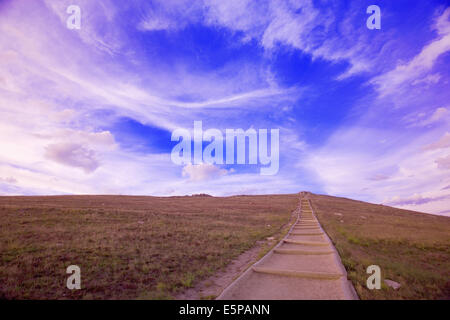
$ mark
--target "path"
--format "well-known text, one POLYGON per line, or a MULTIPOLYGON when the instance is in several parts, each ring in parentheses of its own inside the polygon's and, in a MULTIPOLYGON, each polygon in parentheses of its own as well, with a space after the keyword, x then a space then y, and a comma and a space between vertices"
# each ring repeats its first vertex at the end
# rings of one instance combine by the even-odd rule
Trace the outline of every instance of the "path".
POLYGON ((226 288, 217 299, 235 300, 270 299, 284 299, 288 300, 307 299, 358 299, 353 289, 347 278, 346 272, 332 243, 321 227, 313 212, 309 200, 302 198, 297 209, 298 219, 284 239, 273 249, 226 288))

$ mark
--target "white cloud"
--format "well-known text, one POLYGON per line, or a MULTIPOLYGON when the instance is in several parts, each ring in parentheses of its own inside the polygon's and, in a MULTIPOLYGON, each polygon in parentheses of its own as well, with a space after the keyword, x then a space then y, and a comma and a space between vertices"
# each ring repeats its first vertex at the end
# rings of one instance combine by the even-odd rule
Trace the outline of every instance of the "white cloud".
POLYGON ((108 150, 113 150, 117 147, 115 139, 113 135, 109 131, 93 132, 64 128, 66 129, 58 129, 53 132, 48 138, 59 141, 70 142, 72 143, 75 142, 78 144, 105 151, 108 150))
POLYGON ((151 15, 141 22, 138 27, 142 30, 151 31, 175 29, 181 28, 180 24, 173 20, 168 18, 155 16, 151 15))
POLYGON ((99 162, 93 150, 88 149, 81 145, 72 143, 61 143, 59 144, 51 144, 46 147, 45 157, 55 162, 70 166, 82 168, 86 173, 90 173, 99 167, 99 162))
POLYGON ((311 52, 313 31, 318 25, 326 26, 326 16, 321 15, 319 11, 314 8, 312 1, 303 1, 295 3, 279 2, 273 1, 270 5, 272 18, 268 26, 264 31, 261 42, 264 47, 270 49, 274 47, 277 42, 283 43, 307 52, 311 52))
POLYGON ((440 36, 422 48, 421 52, 408 62, 403 64, 397 65, 396 68, 386 73, 376 77, 371 80, 372 84, 376 85, 381 96, 398 93, 398 88, 404 84, 412 81, 416 81, 411 83, 417 84, 417 80, 427 76, 425 75, 433 66, 438 58, 439 57, 450 50, 450 7, 444 11, 444 12, 437 20, 435 28, 440 36))
POLYGON ((138 24, 138 29, 145 31, 177 30, 185 28, 190 23, 194 23, 200 21, 202 10, 202 1, 177 0, 173 1, 157 0, 152 2, 152 5, 148 7, 142 20, 138 24))
POLYGON ((8 177, 4 178, 0 177, 0 182, 11 184, 14 184, 18 182, 17 179, 16 179, 13 177, 8 177))
POLYGON ((439 158, 436 160, 435 161, 439 169, 450 169, 450 155, 445 157, 439 158))
POLYGON ((430 197, 424 196, 420 194, 415 193, 414 195, 407 197, 403 197, 395 196, 384 202, 387 204, 396 206, 403 205, 401 206, 408 205, 418 205, 445 199, 450 199, 450 195, 446 195, 435 197, 430 197))
POLYGON ((354 7, 346 13, 348 18, 343 21, 335 19, 334 8, 335 4, 319 9, 311 0, 290 1, 266 0, 262 1, 242 0, 203 0, 192 5, 184 1, 177 2, 177 10, 170 1, 158 2, 158 9, 149 9, 149 15, 142 20, 138 27, 151 31, 158 30, 176 30, 184 28, 189 22, 202 23, 207 26, 214 26, 223 27, 234 32, 242 34, 241 41, 245 43, 254 38, 268 53, 277 48, 279 44, 291 47, 312 55, 313 59, 320 58, 330 61, 346 61, 350 63, 350 68, 337 79, 342 79, 359 72, 368 71, 373 64, 374 38, 360 33, 352 26, 355 20, 361 17, 354 12, 365 9, 361 6, 354 7), (336 29, 340 30, 336 34, 336 29))
MULTIPOLYGON (((450 194, 428 195, 420 194, 416 193, 411 196, 403 197, 395 196, 391 198, 384 201, 384 203, 388 205, 412 208, 417 208, 418 206, 427 204, 439 201, 445 201, 448 203, 450 199, 450 194)), ((435 212, 438 213, 440 212, 435 212)))
POLYGON ((442 149, 450 147, 450 133, 448 132, 446 132, 439 140, 430 144, 427 145, 422 149, 426 151, 431 150, 442 149))
POLYGON ((198 165, 189 164, 184 167, 182 171, 182 176, 188 176, 190 181, 204 181, 212 179, 221 176, 226 175, 234 171, 231 170, 222 169, 212 164, 208 164, 205 163, 201 164, 196 164, 198 165))
MULTIPOLYGON (((124 44, 121 40, 123 37, 122 33, 115 19, 118 14, 115 2, 111 0, 96 1, 84 0, 77 0, 76 4, 81 8, 81 28, 75 33, 83 42, 100 53, 106 53, 110 55, 117 54, 124 44), (103 27, 105 23, 109 23, 107 28, 103 27)), ((60 1, 45 0, 45 4, 60 20, 61 24, 60 28, 65 26, 68 15, 65 8, 75 3, 71 0, 58 0, 60 1)), ((67 38, 71 38, 68 33, 67 38)))
POLYGON ((426 119, 420 124, 423 125, 429 125, 440 121, 449 117, 449 112, 447 108, 441 107, 435 110, 428 119, 426 119))
POLYGON ((426 76, 423 78, 414 80, 412 83, 412 85, 426 84, 427 85, 434 84, 438 83, 441 78, 441 75, 437 73, 435 74, 430 74, 426 76))
POLYGON ((389 176, 385 174, 379 173, 375 173, 377 174, 373 175, 367 179, 374 181, 380 181, 389 179, 389 176))
MULTIPOLYGON (((427 197, 434 198, 442 195, 442 190, 450 180, 450 172, 442 170, 436 165, 436 160, 448 155, 447 150, 439 148, 440 143, 429 150, 425 151, 417 147, 427 141, 429 146, 429 141, 435 136, 437 132, 424 133, 418 136, 412 137, 400 132, 392 132, 370 129, 366 127, 351 127, 336 131, 324 145, 314 150, 310 150, 304 162, 306 167, 315 172, 326 193, 333 195, 343 196, 375 202, 385 202, 395 196, 399 198, 407 198, 416 193, 423 194, 427 193, 427 197), (386 140, 381 144, 380 140, 386 140)), ((436 213, 442 211, 442 201, 449 201, 440 198, 426 203, 407 208, 422 211, 436 213)), ((440 165, 447 165, 447 159, 440 165)))
POLYGON ((450 118, 450 113, 448 109, 444 107, 437 108, 428 115, 424 112, 417 113, 404 117, 404 121, 406 122, 408 127, 423 127, 436 124, 442 122, 448 121, 450 118))
POLYGON ((450 204, 450 194, 441 193, 433 192, 427 192, 422 194, 416 193, 412 195, 403 197, 395 196, 390 198, 383 201, 384 204, 394 206, 405 209, 424 212, 427 212, 450 217, 450 212, 447 210, 441 210, 444 208, 448 208, 450 204))

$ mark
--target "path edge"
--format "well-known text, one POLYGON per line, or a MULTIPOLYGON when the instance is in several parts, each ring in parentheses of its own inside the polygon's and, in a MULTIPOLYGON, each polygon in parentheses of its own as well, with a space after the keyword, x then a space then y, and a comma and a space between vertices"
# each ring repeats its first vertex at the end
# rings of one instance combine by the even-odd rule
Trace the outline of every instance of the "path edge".
POLYGON ((297 218, 291 226, 285 236, 270 250, 260 259, 255 262, 251 265, 238 277, 229 284, 221 293, 215 300, 223 300, 223 296, 229 291, 236 286, 238 282, 249 275, 253 272, 253 267, 257 266, 264 261, 273 254, 274 254, 274 250, 282 245, 284 240, 289 234, 292 230, 300 218, 301 206, 301 197, 299 197, 299 203, 295 210, 293 211, 297 213, 297 218))
POLYGON ((337 265, 338 265, 341 270, 341 271, 344 276, 342 277, 343 281, 342 286, 343 284, 343 288, 346 292, 350 299, 355 300, 360 300, 358 295, 352 283, 348 278, 348 274, 341 260, 340 256, 331 239, 322 226, 317 216, 313 207, 310 199, 306 197, 306 199, 309 203, 311 209, 315 217, 319 223, 321 229, 326 239, 330 244, 331 245, 331 249, 334 253, 333 256, 337 265))

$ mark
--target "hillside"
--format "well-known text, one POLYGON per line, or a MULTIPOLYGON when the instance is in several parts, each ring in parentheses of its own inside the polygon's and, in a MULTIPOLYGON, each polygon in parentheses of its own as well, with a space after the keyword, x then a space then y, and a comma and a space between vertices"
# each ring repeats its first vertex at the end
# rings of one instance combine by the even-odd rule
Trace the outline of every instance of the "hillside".
MULTIPOLYGON (((231 261, 263 239, 283 233, 299 200, 299 195, 283 195, 217 197, 205 196, 181 197, 91 196, 0 197, 0 299, 172 299, 188 289, 195 290, 197 284, 224 269, 231 261), (71 291, 66 288, 66 269, 71 263, 81 267, 82 290, 71 291)), ((361 299, 450 299, 450 218, 399 209, 342 198, 306 193, 320 223, 335 245, 358 294, 361 299), (398 291, 384 285, 380 291, 366 289, 367 265, 380 265, 383 279, 390 279, 402 284, 398 291)))
POLYGON ((353 283, 361 299, 450 299, 450 218, 411 211, 342 198, 320 195, 308 194, 316 214, 323 227, 335 245, 347 270, 350 279, 353 283), (382 278, 393 280, 400 283, 401 287, 397 290, 387 287, 382 280, 382 290, 367 290, 366 285, 367 276, 366 269, 369 265, 380 265, 382 278))
POLYGON ((202 197, 146 197, 124 196, 60 196, 38 197, 0 197, 0 298, 7 299, 169 299, 226 266, 235 257, 254 246, 256 242, 277 233, 289 220, 292 212, 298 203, 298 195, 266 195, 268 196, 202 197), (81 270, 81 290, 70 291, 66 287, 66 268, 70 265, 78 265, 81 270))

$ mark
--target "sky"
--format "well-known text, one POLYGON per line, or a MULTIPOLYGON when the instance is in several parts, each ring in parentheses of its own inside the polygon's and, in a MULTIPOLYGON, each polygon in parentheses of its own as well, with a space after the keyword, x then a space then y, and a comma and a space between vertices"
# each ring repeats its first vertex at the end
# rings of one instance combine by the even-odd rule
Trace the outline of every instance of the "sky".
POLYGON ((203 193, 214 195, 293 193, 302 191, 341 196, 436 214, 450 215, 450 8, 447 1, 299 1, 197 0, 132 1, 54 0, 43 1, 0 0, 0 195, 111 194, 170 196, 203 193), (261 164, 174 163, 170 155, 177 142, 170 139, 175 129, 193 130, 195 121, 202 121, 203 129, 279 129, 279 171, 272 175, 260 175, 261 164), (378 5, 381 13, 381 29, 368 29, 367 6, 378 5), (80 29, 69 29, 67 7, 77 5, 81 11, 80 29))

